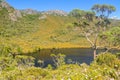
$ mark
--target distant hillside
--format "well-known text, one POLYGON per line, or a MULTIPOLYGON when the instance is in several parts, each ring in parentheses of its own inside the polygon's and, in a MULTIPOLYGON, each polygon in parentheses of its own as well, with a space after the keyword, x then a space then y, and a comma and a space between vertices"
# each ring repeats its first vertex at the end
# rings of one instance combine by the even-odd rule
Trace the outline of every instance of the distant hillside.
MULTIPOLYGON (((0 46, 5 45, 5 46, 9 46, 15 48, 15 46, 17 46, 21 48, 23 52, 30 52, 35 50, 39 48, 56 48, 75 47, 89 47, 90 45, 83 36, 80 32, 79 28, 75 27, 74 27, 73 23, 77 21, 76 18, 68 16, 68 13, 65 12, 60 10, 53 10, 41 12, 34 10, 30 9, 22 10, 17 10, 10 6, 8 3, 4 2, 0 2, 0 46)), ((112 25, 116 25, 117 26, 120 21, 113 20, 110 22, 113 22, 112 25)), ((91 25, 93 24, 91 21, 91 25)))
MULTIPOLYGON (((7 3, 6 2, 2 2, 1 4, 0 2, 0 35, 1 41, 0 39, 1 45, 9 45, 7 46, 15 45, 19 46, 25 51, 29 51, 37 47, 54 47, 57 45, 55 44, 60 44, 61 42, 65 42, 69 41, 69 39, 65 37, 64 38, 66 40, 62 40, 63 38, 61 38, 55 37, 61 34, 64 34, 64 30, 66 30, 67 26, 70 25, 71 27, 71 23, 72 23, 77 19, 67 16, 63 17, 60 15, 54 15, 55 12, 56 14, 60 14, 59 13, 59 11, 52 11, 54 12, 49 14, 46 14, 46 12, 41 14, 41 13, 34 10, 29 9, 25 10, 17 10, 12 7, 7 3)), ((61 12, 60 12, 61 15, 63 13, 61 12)), ((67 44, 69 44, 68 42, 67 44)), ((68 31, 67 32, 68 34, 68 31)))
POLYGON ((67 16, 68 14, 68 13, 62 10, 49 10, 47 11, 43 11, 42 14, 52 14, 58 16, 67 16))
POLYGON ((40 11, 29 9, 23 9, 25 10, 20 10, 22 13, 27 14, 40 14, 40 11))
POLYGON ((17 36, 24 34, 29 33, 35 32, 38 28, 38 22, 39 18, 38 17, 42 15, 38 14, 33 15, 35 14, 30 14, 24 13, 19 10, 17 10, 12 7, 7 3, 5 2, 1 2, 0 5, 0 36, 6 37, 17 36))

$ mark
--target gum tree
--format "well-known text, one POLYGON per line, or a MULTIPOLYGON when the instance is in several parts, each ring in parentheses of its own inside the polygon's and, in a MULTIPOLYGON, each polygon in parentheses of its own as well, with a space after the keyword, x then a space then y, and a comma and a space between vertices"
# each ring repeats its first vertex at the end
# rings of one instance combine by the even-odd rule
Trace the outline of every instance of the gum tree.
MULTIPOLYGON (((92 29, 92 33, 89 33, 89 36, 88 38, 88 35, 86 33, 85 36, 86 34, 86 39, 89 41, 92 46, 94 50, 94 60, 96 56, 96 51, 98 47, 97 44, 98 38, 100 33, 105 31, 106 29, 106 27, 108 27, 110 23, 109 19, 109 15, 117 9, 113 6, 111 5, 102 4, 104 5, 96 4, 91 8, 95 13, 96 11, 96 13, 98 17, 97 22, 95 24, 95 29, 92 29), (89 39, 91 38, 89 38, 90 37, 93 36, 94 36, 93 39, 93 41, 89 39), (107 16, 106 14, 107 12, 107 16)), ((104 39, 101 40, 104 41, 104 39)))
POLYGON ((94 60, 96 57, 96 52, 99 46, 97 44, 99 36, 99 34, 103 32, 104 31, 106 31, 106 28, 109 27, 110 22, 109 19, 109 15, 116 10, 114 6, 110 5, 102 4, 104 5, 96 4, 90 9, 94 12, 92 13, 96 13, 96 19, 95 16, 91 16, 91 14, 83 15, 84 18, 83 18, 76 24, 75 25, 80 28, 87 41, 90 43, 93 50, 94 56, 94 60), (86 17, 84 16, 90 16, 93 20, 93 21, 89 19, 86 17))

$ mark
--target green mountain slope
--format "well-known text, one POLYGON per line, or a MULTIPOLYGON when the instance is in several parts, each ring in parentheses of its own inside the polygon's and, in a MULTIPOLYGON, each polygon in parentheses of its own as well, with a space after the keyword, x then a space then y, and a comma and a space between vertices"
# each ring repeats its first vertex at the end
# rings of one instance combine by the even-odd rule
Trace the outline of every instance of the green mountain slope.
MULTIPOLYGON (((0 46, 6 46, 13 47, 13 48, 16 52, 16 48, 15 47, 17 46, 21 48, 23 52, 30 52, 35 50, 39 48, 57 48, 82 47, 89 47, 90 45, 82 35, 80 32, 79 28, 75 27, 74 27, 73 23, 77 21, 76 18, 64 15, 57 14, 60 12, 58 11, 51 14, 48 14, 29 9, 25 10, 17 10, 15 9, 5 2, 1 2, 0 5, 0 46)), ((116 24, 115 22, 112 24, 116 24)), ((92 22, 91 24, 93 24, 92 22)))
MULTIPOLYGON (((0 23, 0 38, 1 45, 12 46, 10 45, 15 45, 20 46, 23 50, 24 51, 30 51, 37 47, 45 48, 62 47, 60 46, 64 47, 65 45, 62 46, 61 44, 64 42, 67 42, 67 44, 66 46, 70 44, 68 43, 72 38, 72 34, 71 36, 69 34, 69 32, 67 28, 71 28, 73 27, 71 23, 73 23, 76 19, 71 17, 65 16, 56 15, 48 14, 40 14, 42 13, 34 14, 30 14, 24 13, 22 10, 21 12, 15 9, 5 2, 4 2, 0 4, 0 23)), ((71 35, 72 33, 70 31, 71 35)), ((74 33, 73 36, 75 35, 74 33)))

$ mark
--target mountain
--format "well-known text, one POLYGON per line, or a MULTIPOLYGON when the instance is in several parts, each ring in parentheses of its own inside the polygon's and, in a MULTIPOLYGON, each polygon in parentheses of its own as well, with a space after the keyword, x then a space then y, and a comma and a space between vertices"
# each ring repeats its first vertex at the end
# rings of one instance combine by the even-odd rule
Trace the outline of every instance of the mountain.
POLYGON ((23 9, 25 10, 20 10, 22 13, 27 14, 40 14, 40 11, 35 10, 31 9, 23 9))
POLYGON ((22 15, 20 11, 15 9, 9 5, 9 4, 5 2, 1 2, 0 5, 0 11, 3 12, 4 11, 5 12, 6 10, 6 14, 9 14, 5 16, 8 16, 9 19, 13 21, 17 21, 17 19, 22 17, 22 15))
POLYGON ((49 11, 44 11, 41 13, 46 14, 50 14, 62 16, 67 16, 68 14, 68 13, 62 10, 47 10, 49 11))
POLYGON ((36 31, 37 29, 36 30, 37 26, 36 28, 37 24, 38 26, 37 22, 39 15, 27 15, 23 16, 25 15, 19 10, 15 9, 6 2, 1 2, 0 5, 0 36, 5 37, 17 36, 20 35, 25 34, 31 32, 29 33, 36 31))
POLYGON ((66 12, 59 10, 53 10, 41 12, 34 10, 30 9, 22 10, 18 10, 9 5, 7 2, 3 2, 1 3, 0 4, 0 40, 0 46, 4 45, 11 46, 13 45, 13 47, 16 45, 23 49, 23 52, 27 52, 32 51, 37 48, 46 48, 61 47, 59 46, 66 47, 71 45, 73 44, 69 43, 70 41, 75 40, 74 34, 75 35, 77 34, 69 31, 67 28, 72 29, 73 25, 72 27, 73 24, 72 24, 76 19, 72 17, 66 16, 67 14, 66 12), (69 36, 69 33, 71 33, 72 34, 70 38, 69 36), (65 45, 60 45, 63 44, 65 45))

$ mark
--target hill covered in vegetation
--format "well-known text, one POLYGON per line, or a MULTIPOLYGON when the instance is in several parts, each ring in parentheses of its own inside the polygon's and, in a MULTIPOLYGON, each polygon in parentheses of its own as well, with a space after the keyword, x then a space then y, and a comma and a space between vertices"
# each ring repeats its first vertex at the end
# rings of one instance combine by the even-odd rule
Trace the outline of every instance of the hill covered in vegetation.
POLYGON ((10 45, 15 45, 20 47, 24 50, 22 51, 29 51, 34 48, 47 48, 60 47, 64 47, 73 46, 74 48, 74 43, 79 40, 78 34, 79 33, 75 31, 77 30, 70 31, 70 29, 73 29, 73 24, 71 24, 77 20, 73 17, 70 17, 65 15, 59 15, 63 12, 58 13, 60 12, 58 10, 55 14, 55 11, 51 12, 51 14, 47 14, 51 11, 45 12, 36 12, 38 11, 27 9, 29 10, 17 10, 12 7, 7 3, 5 2, 1 2, 0 5, 0 37, 1 45, 12 46, 10 45), (78 39, 78 40, 76 39, 77 37, 78 39))
MULTIPOLYGON (((23 10, 19 10, 15 9, 7 3, 5 2, 1 2, 0 5, 0 43, 1 47, 12 47, 13 49, 15 48, 14 46, 20 47, 23 52, 30 52, 35 50, 36 49, 41 48, 39 49, 46 48, 59 48, 82 47, 90 47, 90 45, 82 33, 81 29, 80 28, 75 26, 76 23, 78 23, 78 18, 83 18, 81 20, 81 22, 85 20, 84 19, 85 17, 81 15, 76 17, 78 17, 77 19, 74 15, 71 10, 70 14, 63 11, 58 10, 44 11, 42 12, 30 9, 23 10), (71 16, 72 14, 73 14, 73 16, 71 16)), ((111 28, 114 24, 114 26, 119 26, 119 20, 111 20, 111 28)), ((93 21, 90 21, 90 26, 94 26, 94 24, 97 20, 95 14, 92 16, 94 16, 93 21)), ((85 14, 90 13, 91 15, 93 14, 89 11, 85 11, 81 10, 81 12, 85 12, 85 14)), ((88 18, 90 18, 89 16, 88 18)), ((99 42, 98 44, 100 44, 99 42)), ((16 52, 16 49, 15 50, 16 52)))

